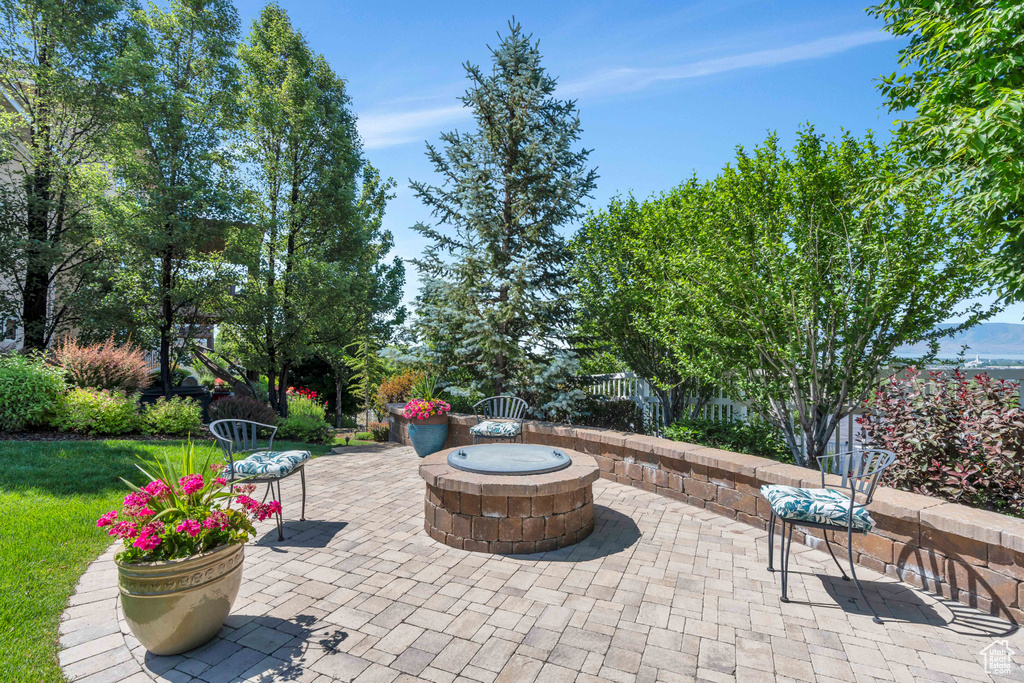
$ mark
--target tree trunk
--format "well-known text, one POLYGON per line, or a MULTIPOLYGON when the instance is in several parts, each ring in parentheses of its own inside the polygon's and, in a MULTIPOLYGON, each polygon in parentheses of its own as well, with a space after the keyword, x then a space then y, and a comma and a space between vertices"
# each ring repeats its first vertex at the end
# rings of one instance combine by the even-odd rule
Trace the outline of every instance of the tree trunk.
POLYGON ((335 402, 335 427, 341 429, 343 420, 341 398, 344 388, 344 380, 342 377, 340 368, 335 368, 334 372, 335 376, 336 397, 335 402))
POLYGON ((278 391, 278 412, 282 418, 288 418, 288 406, 287 393, 288 383, 289 365, 285 364, 281 369, 277 391, 278 391))
POLYGON ((174 314, 171 297, 172 273, 172 255, 168 252, 162 259, 161 281, 162 299, 161 323, 160 328, 160 351, 161 383, 164 395, 169 400, 172 396, 172 390, 170 352, 173 330, 174 314))
POLYGON ((671 425, 675 422, 674 389, 670 390, 665 390, 655 385, 648 380, 661 402, 663 409, 664 419, 666 426, 671 425))
MULTIPOLYGON (((26 277, 23 295, 22 320, 25 349, 45 350, 49 285, 48 257, 44 249, 48 241, 48 220, 50 212, 52 185, 52 158, 46 90, 44 84, 38 84, 36 121, 31 124, 35 129, 31 141, 36 162, 27 180, 27 198, 26 235, 29 241, 26 256, 26 277)), ((41 43, 37 64, 44 69, 48 63, 48 47, 46 43, 41 43)))
POLYGON ((276 379, 277 373, 276 356, 275 349, 272 343, 272 334, 269 330, 268 324, 267 340, 268 346, 268 362, 267 366, 268 388, 268 400, 272 408, 279 413, 280 413, 276 388, 277 384, 276 379))

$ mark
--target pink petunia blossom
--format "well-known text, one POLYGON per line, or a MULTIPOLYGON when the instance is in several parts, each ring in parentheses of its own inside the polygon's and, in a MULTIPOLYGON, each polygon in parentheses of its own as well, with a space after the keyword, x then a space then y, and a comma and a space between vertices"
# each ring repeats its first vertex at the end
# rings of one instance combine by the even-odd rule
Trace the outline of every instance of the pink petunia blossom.
POLYGON ((133 546, 145 551, 153 550, 162 543, 160 538, 154 534, 146 534, 142 534, 134 541, 133 546))
POLYGON ((138 517, 142 518, 151 516, 155 514, 155 511, 146 505, 142 505, 140 506, 127 506, 122 509, 122 514, 131 517, 138 517))
POLYGON ((281 513, 281 504, 277 501, 273 501, 264 505, 259 505, 255 513, 258 520, 260 521, 264 521, 273 515, 281 513))
POLYGON ((167 497, 171 492, 170 488, 163 480, 154 480, 144 487, 144 491, 154 499, 161 499, 167 497))
POLYGON ((120 521, 115 523, 108 532, 108 535, 124 539, 131 538, 135 538, 138 533, 138 526, 136 522, 120 521))
POLYGON ((201 526, 197 521, 190 519, 186 519, 179 524, 176 529, 177 532, 187 533, 191 537, 197 537, 201 530, 201 526))
POLYGON ((131 508, 143 507, 150 501, 150 494, 144 491, 139 492, 132 492, 125 496, 123 503, 124 507, 131 508))
POLYGON ((213 510, 208 518, 203 522, 203 527, 207 529, 227 529, 230 525, 230 521, 226 513, 220 510, 213 510))
POLYGON ((225 486, 229 482, 222 477, 217 476, 214 480, 214 483, 220 486, 225 486))
POLYGON ((187 475, 178 480, 182 490, 185 495, 191 495, 202 490, 205 484, 202 475, 196 474, 187 475))
POLYGON ((98 519, 95 525, 100 528, 112 525, 117 518, 118 514, 116 511, 110 511, 98 519))

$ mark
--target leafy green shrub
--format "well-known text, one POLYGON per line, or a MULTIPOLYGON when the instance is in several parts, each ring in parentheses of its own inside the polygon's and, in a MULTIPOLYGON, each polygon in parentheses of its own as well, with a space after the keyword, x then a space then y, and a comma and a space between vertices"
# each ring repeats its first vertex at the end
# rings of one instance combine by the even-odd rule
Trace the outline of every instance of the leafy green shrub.
POLYGON ((347 429, 354 429, 357 425, 356 420, 352 417, 346 416, 342 416, 340 427, 347 429))
POLYGON ((637 402, 627 398, 609 398, 587 395, 578 405, 573 414, 564 419, 559 416, 558 421, 563 421, 582 426, 610 429, 626 432, 639 433, 645 433, 645 426, 643 409, 637 402))
POLYGON ((307 417, 316 419, 324 422, 326 414, 326 405, 317 399, 317 393, 308 389, 300 389, 294 392, 288 391, 288 417, 307 417))
MULTIPOLYGON (((178 367, 171 370, 171 383, 173 387, 181 387, 184 380, 192 375, 184 368, 178 367)), ((149 373, 149 386, 158 387, 161 385, 161 380, 160 369, 158 368, 149 373)))
POLYGON ((452 393, 446 388, 443 392, 444 398, 449 404, 451 413, 467 414, 471 415, 474 414, 474 405, 485 397, 481 394, 457 395, 452 393))
POLYGON ((390 438, 390 428, 387 423, 379 422, 371 422, 368 426, 369 431, 373 441, 378 442, 387 442, 390 438))
POLYGON ((54 362, 65 370, 67 382, 75 387, 123 391, 127 393, 133 393, 149 385, 153 377, 147 371, 148 366, 143 350, 129 343, 118 345, 114 342, 113 337, 99 344, 81 345, 73 338, 68 337, 58 343, 53 352, 54 362))
POLYGON ((665 429, 664 436, 669 439, 769 458, 785 462, 792 462, 792 455, 780 431, 765 422, 716 420, 704 418, 692 418, 680 420, 665 429))
POLYGON ((324 444, 329 442, 331 436, 330 425, 322 420, 307 416, 290 416, 280 421, 276 439, 316 444, 324 444))
POLYGON ((422 371, 409 369, 389 376, 383 379, 375 391, 372 401, 372 407, 377 416, 383 416, 386 412, 386 403, 402 403, 409 399, 413 386, 426 374, 422 371))
POLYGON ((150 432, 157 434, 180 436, 185 436, 198 431, 202 425, 202 412, 201 407, 196 401, 180 396, 176 396, 168 400, 164 397, 158 398, 156 402, 146 406, 143 416, 144 423, 150 432))
POLYGON ((134 431, 142 425, 138 411, 137 397, 127 395, 123 392, 98 389, 74 388, 58 400, 53 423, 59 430, 72 431, 86 434, 109 435, 119 435, 134 431))
POLYGON ((374 436, 372 432, 357 432, 354 436, 354 440, 366 441, 370 441, 374 440, 374 436))
POLYGON ((46 424, 47 418, 56 407, 58 399, 66 388, 63 370, 46 363, 40 358, 16 354, 0 355, 0 431, 14 432, 46 424))
POLYGON ((208 414, 211 421, 226 419, 235 419, 246 420, 271 425, 277 424, 278 418, 277 413, 267 404, 247 396, 233 396, 214 401, 208 409, 208 414))

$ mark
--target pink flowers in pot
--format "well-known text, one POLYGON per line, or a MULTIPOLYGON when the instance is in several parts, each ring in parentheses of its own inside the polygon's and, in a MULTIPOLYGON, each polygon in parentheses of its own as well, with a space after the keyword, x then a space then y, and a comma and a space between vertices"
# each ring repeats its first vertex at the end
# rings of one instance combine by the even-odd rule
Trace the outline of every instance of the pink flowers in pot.
POLYGON ((411 399, 406 404, 403 413, 404 417, 411 419, 424 420, 436 415, 445 415, 452 409, 449 403, 439 399, 428 400, 420 399, 411 399))
POLYGON ((220 465, 198 464, 191 443, 183 451, 181 468, 167 460, 138 467, 151 480, 142 488, 125 481, 132 491, 125 496, 121 510, 108 511, 97 520, 96 527, 108 528, 108 535, 122 540, 125 548, 116 556, 120 563, 133 563, 181 559, 212 550, 224 545, 246 542, 255 532, 252 520, 262 521, 281 512, 280 502, 261 503, 250 497, 256 487, 251 484, 236 484, 232 493, 228 488, 228 482, 220 476, 220 465))

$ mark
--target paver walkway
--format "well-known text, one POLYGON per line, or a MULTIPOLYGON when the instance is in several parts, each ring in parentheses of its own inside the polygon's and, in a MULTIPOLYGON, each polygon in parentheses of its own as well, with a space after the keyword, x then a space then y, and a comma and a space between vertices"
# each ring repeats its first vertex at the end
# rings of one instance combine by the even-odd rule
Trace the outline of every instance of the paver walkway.
MULTIPOLYGON (((878 627, 853 599, 854 587, 840 580, 826 553, 794 546, 791 604, 779 603, 778 577, 766 571, 765 533, 706 511, 627 486, 601 480, 595 484, 596 529, 584 543, 544 555, 501 557, 456 550, 431 540, 423 531, 423 486, 412 449, 395 448, 319 458, 309 464, 308 522, 287 522, 286 541, 279 543, 270 524, 260 525, 261 538, 246 549, 245 581, 229 622, 214 642, 180 657, 152 657, 142 649, 119 620, 113 548, 89 567, 63 618, 60 662, 72 681, 188 682, 255 681, 544 681, 840 681, 991 680, 982 667, 980 651, 995 639, 1009 638, 1011 649, 1024 654, 1024 640, 1005 623, 862 569, 871 599, 890 620, 878 627)), ((285 483, 285 512, 295 514, 298 506, 298 480, 285 483)))

